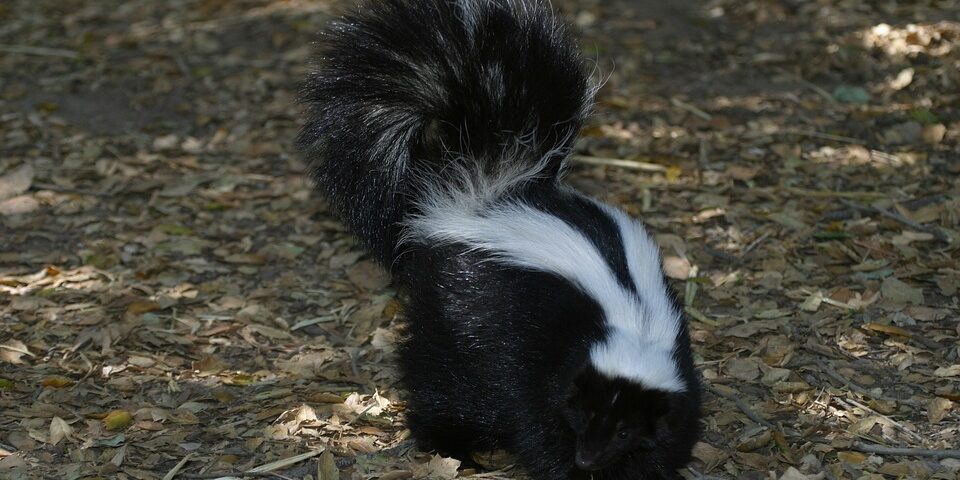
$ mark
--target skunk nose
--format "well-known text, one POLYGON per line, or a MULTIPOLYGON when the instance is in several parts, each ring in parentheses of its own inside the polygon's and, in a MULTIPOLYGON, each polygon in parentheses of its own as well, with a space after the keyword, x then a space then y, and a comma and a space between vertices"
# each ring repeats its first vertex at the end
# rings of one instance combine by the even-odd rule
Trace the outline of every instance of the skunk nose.
POLYGON ((585 454, 581 451, 577 451, 575 458, 575 462, 576 466, 580 469, 589 471, 597 469, 596 456, 588 454, 585 454))

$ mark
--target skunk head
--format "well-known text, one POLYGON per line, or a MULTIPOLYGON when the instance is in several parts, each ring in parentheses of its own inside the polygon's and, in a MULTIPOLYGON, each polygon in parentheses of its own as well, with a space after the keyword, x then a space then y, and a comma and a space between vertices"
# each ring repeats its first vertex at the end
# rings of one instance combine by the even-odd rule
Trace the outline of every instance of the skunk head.
POLYGON ((592 471, 627 468, 639 475, 633 478, 658 478, 671 476, 672 471, 683 466, 689 460, 689 453, 698 431, 699 414, 696 400, 691 401, 689 392, 671 392, 646 388, 630 380, 608 377, 588 365, 576 378, 565 406, 565 416, 576 437, 575 463, 578 469, 592 471))

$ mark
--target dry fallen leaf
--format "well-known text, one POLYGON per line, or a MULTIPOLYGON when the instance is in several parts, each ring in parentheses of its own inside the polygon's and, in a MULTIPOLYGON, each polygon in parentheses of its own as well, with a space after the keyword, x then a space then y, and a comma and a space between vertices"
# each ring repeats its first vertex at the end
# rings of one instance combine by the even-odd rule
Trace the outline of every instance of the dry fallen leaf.
POLYGON ((960 364, 957 364, 944 367, 939 367, 932 373, 938 377, 955 377, 960 376, 960 364))
POLYGON ((52 417, 49 429, 49 444, 56 445, 64 439, 69 438, 73 435, 73 428, 65 421, 59 417, 52 417))
POLYGON ((7 200, 27 191, 32 184, 34 176, 34 170, 32 164, 26 163, 0 177, 0 201, 7 200))
POLYGON ((133 419, 132 415, 127 410, 113 410, 106 415, 102 420, 103 423, 106 429, 111 430, 122 430, 129 426, 133 419))
POLYGON ((954 402, 945 398, 937 397, 930 401, 927 407, 927 414, 928 420, 932 423, 938 423, 943 420, 954 406, 954 402))
POLYGON ((333 454, 328 449, 320 455, 318 463, 318 480, 339 480, 340 476, 339 468, 337 468, 333 454))
POLYGON ((22 356, 32 356, 33 355, 24 343, 18 340, 8 340, 8 341, 0 345, 0 360, 13 364, 23 364, 22 356))
POLYGON ((922 289, 913 287, 898 279, 891 276, 884 280, 881 286, 881 291, 884 301, 901 304, 915 304, 919 305, 924 303, 924 298, 922 289))
POLYGON ((726 362, 725 370, 729 375, 739 380, 746 381, 750 381, 754 380, 760 376, 760 369, 756 360, 752 358, 736 358, 726 362))
POLYGON ((429 463, 417 465, 413 470, 414 478, 422 478, 444 480, 452 480, 457 476, 459 467, 461 462, 453 458, 446 458, 439 455, 434 455, 431 459, 429 463))

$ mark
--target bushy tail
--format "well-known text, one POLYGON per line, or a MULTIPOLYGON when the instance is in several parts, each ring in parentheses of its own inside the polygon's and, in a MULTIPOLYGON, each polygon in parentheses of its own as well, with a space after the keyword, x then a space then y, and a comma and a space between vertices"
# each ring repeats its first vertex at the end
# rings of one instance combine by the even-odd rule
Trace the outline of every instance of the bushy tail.
MULTIPOLYGON (((334 23, 324 34, 317 70, 310 75, 301 95, 310 115, 298 138, 298 146, 305 153, 318 186, 356 234, 387 264, 393 260, 404 217, 412 213, 426 192, 442 186, 448 169, 480 176, 526 175, 554 182, 592 99, 592 90, 576 44, 570 40, 562 22, 539 0, 372 0, 357 13, 334 23)), ((478 181, 479 186, 498 182, 478 181)))

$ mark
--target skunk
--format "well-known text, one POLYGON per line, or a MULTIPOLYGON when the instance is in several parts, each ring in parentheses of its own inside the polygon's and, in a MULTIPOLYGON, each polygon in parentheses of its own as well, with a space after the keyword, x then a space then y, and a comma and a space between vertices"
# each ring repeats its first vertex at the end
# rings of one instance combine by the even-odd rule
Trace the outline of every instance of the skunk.
POLYGON ((317 68, 309 74, 301 95, 308 117, 297 141, 320 191, 362 242, 392 274, 394 281, 408 297, 404 338, 398 348, 402 384, 408 393, 407 422, 420 447, 469 460, 471 452, 506 449, 537 479, 633 479, 676 478, 699 435, 700 393, 685 321, 661 270, 659 251, 640 223, 619 210, 577 192, 560 182, 573 141, 592 106, 594 90, 576 45, 563 24, 542 0, 374 0, 329 27, 323 35, 317 68))

